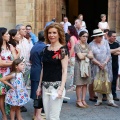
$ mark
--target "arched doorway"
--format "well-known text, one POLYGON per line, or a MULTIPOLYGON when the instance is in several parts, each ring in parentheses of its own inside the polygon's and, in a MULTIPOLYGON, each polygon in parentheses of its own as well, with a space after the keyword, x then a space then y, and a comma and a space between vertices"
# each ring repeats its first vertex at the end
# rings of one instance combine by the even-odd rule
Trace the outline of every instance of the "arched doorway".
POLYGON ((84 18, 85 23, 86 21, 87 28, 89 32, 90 36, 92 33, 93 29, 99 28, 98 27, 98 22, 101 20, 100 17, 101 14, 105 14, 108 15, 108 0, 66 0, 66 7, 67 11, 66 12, 70 22, 73 24, 74 24, 75 17, 76 19, 79 14, 83 14, 84 18))

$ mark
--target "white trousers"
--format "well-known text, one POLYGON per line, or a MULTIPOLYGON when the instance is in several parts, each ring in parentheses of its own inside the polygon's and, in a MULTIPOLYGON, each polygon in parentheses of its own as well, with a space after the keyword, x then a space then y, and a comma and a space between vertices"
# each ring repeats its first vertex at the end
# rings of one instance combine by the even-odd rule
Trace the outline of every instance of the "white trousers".
MULTIPOLYGON (((114 103, 113 96, 111 92, 110 94, 106 94, 107 99, 109 103, 114 103)), ((101 93, 97 93, 98 98, 97 101, 97 102, 101 102, 102 104, 102 100, 103 96, 101 93)))
MULTIPOLYGON (((43 102, 44 109, 46 117, 46 120, 60 120, 60 114, 63 101, 63 99, 58 99, 57 97, 54 101, 51 96, 44 93, 47 92, 52 93, 52 91, 56 91, 58 90, 53 87, 54 86, 49 86, 49 88, 47 89, 43 86, 42 88, 43 102)), ((65 94, 65 90, 64 88, 63 95, 64 97, 65 94)))

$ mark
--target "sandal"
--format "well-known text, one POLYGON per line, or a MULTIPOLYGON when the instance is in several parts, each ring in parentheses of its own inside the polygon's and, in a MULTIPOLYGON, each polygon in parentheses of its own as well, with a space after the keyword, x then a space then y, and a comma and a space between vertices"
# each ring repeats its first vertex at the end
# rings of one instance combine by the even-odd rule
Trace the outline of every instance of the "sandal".
POLYGON ((97 106, 99 106, 103 103, 99 102, 98 102, 94 105, 97 106))
POLYGON ((86 108, 86 105, 85 107, 81 101, 76 101, 76 106, 80 108, 86 108), (81 103, 83 105, 78 104, 81 103))
POLYGON ((89 106, 85 101, 86 100, 82 100, 82 104, 86 107, 90 107, 89 106))

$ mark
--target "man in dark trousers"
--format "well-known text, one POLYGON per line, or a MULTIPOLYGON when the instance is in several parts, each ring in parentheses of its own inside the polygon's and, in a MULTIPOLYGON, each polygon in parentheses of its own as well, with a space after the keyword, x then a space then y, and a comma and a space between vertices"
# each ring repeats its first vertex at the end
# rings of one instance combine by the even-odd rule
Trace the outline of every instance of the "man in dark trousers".
POLYGON ((117 97, 116 91, 116 87, 118 75, 118 66, 119 68, 118 63, 118 56, 120 53, 120 48, 118 43, 114 41, 116 41, 116 32, 114 31, 109 31, 108 34, 108 39, 111 53, 112 61, 112 67, 113 77, 112 86, 111 84, 113 98, 115 101, 119 101, 119 99, 117 97))

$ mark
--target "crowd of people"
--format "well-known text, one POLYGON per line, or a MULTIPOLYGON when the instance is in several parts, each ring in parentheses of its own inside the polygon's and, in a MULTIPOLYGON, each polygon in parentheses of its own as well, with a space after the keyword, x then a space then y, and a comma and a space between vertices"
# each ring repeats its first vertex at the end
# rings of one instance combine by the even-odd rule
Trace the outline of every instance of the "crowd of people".
POLYGON ((88 44, 87 42, 89 37, 89 35, 85 21, 83 21, 83 16, 81 13, 76 20, 74 26, 69 22, 67 17, 64 17, 62 22, 57 23, 54 17, 51 22, 47 22, 44 29, 38 33, 38 38, 32 31, 32 26, 30 25, 25 26, 21 24, 16 25, 15 29, 7 30, 8 29, 0 26, 0 108, 2 115, 2 120, 7 120, 7 114, 10 114, 10 119, 13 120, 23 120, 20 112, 26 112, 27 110, 24 106, 31 98, 34 102, 34 107, 33 120, 42 120, 41 112, 44 108, 46 120, 60 120, 60 114, 64 97, 66 92, 66 80, 70 80, 68 92, 72 91, 76 91, 76 106, 80 108, 88 108, 89 106, 86 101, 87 87, 89 92, 89 100, 92 102, 96 102, 94 106, 100 106, 102 103, 102 101, 108 100, 108 105, 114 107, 119 107, 114 101, 119 101, 116 92, 116 88, 119 89, 119 82, 120 66, 119 68, 120 61, 118 58, 120 55, 120 49, 119 44, 116 40, 116 32, 111 30, 110 29, 108 24, 106 21, 106 15, 101 13, 101 22, 98 23, 98 28, 94 29, 92 37, 93 41, 88 44), (106 82, 110 83, 110 91, 104 92, 96 92, 94 88, 95 86, 94 84, 97 77, 101 72, 101 76, 103 75, 106 82), (30 97, 27 90, 27 89, 30 89, 30 97), (69 78, 66 77, 70 74, 69 78), (41 105, 35 105, 39 103, 41 105))

